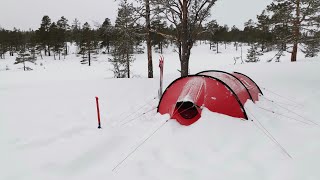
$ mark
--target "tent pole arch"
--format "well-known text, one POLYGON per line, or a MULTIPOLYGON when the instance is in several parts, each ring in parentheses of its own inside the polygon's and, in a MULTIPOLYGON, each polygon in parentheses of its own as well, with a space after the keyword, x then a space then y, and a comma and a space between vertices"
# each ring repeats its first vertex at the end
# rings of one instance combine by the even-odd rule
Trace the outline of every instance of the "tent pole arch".
POLYGON ((252 81, 256 86, 262 95, 263 95, 263 93, 260 88, 254 80, 253 80, 248 76, 239 72, 234 72, 234 73, 242 75, 246 77, 252 81))
POLYGON ((196 74, 197 75, 201 75, 201 73, 212 72, 218 72, 227 74, 233 77, 238 80, 241 84, 246 90, 251 100, 253 101, 253 99, 251 94, 248 89, 239 78, 238 78, 232 74, 224 71, 218 70, 205 70, 207 71, 202 71, 196 74))

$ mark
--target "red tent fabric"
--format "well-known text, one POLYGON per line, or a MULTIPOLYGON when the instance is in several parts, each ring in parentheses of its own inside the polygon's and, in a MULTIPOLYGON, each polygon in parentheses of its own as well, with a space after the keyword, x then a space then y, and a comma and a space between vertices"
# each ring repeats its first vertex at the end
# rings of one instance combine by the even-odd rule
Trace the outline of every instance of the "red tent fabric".
POLYGON ((259 93, 260 94, 264 95, 263 94, 261 90, 257 84, 249 77, 248 76, 238 72, 233 72, 232 74, 236 77, 243 83, 250 93, 252 97, 253 102, 254 102, 258 101, 259 97, 259 93))
POLYGON ((197 74, 198 75, 205 75, 217 78, 226 83, 235 93, 239 98, 243 106, 246 102, 248 100, 252 100, 251 94, 250 93, 244 84, 238 78, 231 74, 223 71, 214 70, 210 70, 208 71, 204 71, 197 74))
MULTIPOLYGON (((232 73, 228 73, 221 71, 206 71, 198 73, 197 75, 192 75, 185 77, 179 78, 170 84, 164 92, 160 100, 158 107, 158 112, 161 114, 169 114, 172 119, 176 119, 181 125, 190 125, 197 121, 201 116, 202 107, 205 107, 211 111, 227 115, 238 118, 248 119, 244 106, 247 100, 253 100, 252 95, 246 85, 232 73)), ((252 88, 252 92, 255 92, 252 88)))

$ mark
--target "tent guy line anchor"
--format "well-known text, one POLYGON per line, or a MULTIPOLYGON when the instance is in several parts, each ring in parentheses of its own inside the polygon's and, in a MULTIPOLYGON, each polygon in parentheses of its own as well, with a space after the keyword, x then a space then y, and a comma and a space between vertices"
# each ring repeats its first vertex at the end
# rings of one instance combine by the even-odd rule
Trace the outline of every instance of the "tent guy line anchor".
POLYGON ((120 125, 123 126, 138 119, 139 118, 151 112, 157 108, 158 107, 155 107, 145 112, 134 118, 130 119, 130 120, 125 122, 122 124, 120 125))
POLYGON ((291 104, 283 102, 278 101, 271 99, 268 98, 264 96, 258 96, 261 97, 268 101, 273 103, 280 104, 292 107, 293 109, 297 109, 304 108, 298 105, 291 104))
POLYGON ((295 121, 303 123, 309 125, 314 125, 316 124, 311 124, 301 120, 288 116, 285 115, 274 111, 272 110, 267 109, 259 106, 256 106, 259 108, 267 112, 268 112, 279 115, 280 116, 284 117, 288 119, 295 120, 295 121))
MULTIPOLYGON (((276 102, 270 101, 274 103, 279 107, 286 110, 291 113, 295 114, 295 115, 300 117, 301 118, 314 124, 314 125, 318 125, 319 127, 319 124, 305 117, 304 117, 301 115, 283 106, 276 103, 276 102)), ((262 96, 264 98, 268 100, 268 99, 262 96)))
POLYGON ((252 116, 252 120, 251 120, 255 126, 261 130, 267 137, 281 149, 289 158, 293 159, 291 155, 288 152, 275 138, 265 127, 253 114, 254 113, 252 113, 246 109, 251 116, 252 116), (257 121, 261 127, 258 126, 255 122, 256 121, 257 121))
MULTIPOLYGON (((153 97, 150 101, 148 101, 144 104, 142 105, 136 110, 131 113, 120 120, 117 122, 121 123, 128 118, 132 116, 142 109, 148 105, 156 99, 157 99, 157 97, 153 97)), ((125 113, 123 113, 119 116, 121 116, 125 113)))
POLYGON ((294 101, 289 98, 283 96, 277 93, 266 88, 263 87, 261 88, 277 96, 282 98, 295 104, 299 106, 304 107, 304 105, 294 101))

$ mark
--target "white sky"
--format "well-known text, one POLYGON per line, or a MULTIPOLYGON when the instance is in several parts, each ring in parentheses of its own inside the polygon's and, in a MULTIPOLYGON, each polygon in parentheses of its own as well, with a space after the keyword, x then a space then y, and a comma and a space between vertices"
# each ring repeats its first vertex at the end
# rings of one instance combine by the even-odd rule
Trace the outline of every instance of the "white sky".
MULTIPOLYGON (((35 30, 39 28, 43 16, 48 15, 52 21, 57 21, 61 16, 65 16, 69 21, 70 24, 73 20, 73 19, 78 18, 82 24, 87 21, 93 26, 95 22, 102 23, 105 18, 110 18, 113 24, 117 14, 118 3, 113 0, 92 0, 88 1, 74 0, 6 0, 0 0, 0 27, 7 29, 12 29, 15 27, 25 30, 30 28, 35 30)), ((240 28, 243 28, 243 23, 251 18, 255 19, 256 15, 261 13, 262 11, 272 0, 218 0, 212 11, 212 15, 211 19, 217 19, 219 24, 226 24, 229 26, 235 25, 240 28)))

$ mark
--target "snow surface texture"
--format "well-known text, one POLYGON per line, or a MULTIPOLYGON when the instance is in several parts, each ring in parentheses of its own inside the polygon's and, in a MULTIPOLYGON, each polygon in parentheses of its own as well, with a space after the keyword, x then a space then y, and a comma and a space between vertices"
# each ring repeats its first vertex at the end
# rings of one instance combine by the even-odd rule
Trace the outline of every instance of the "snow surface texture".
MULTIPOLYGON (((146 55, 136 55, 136 61, 132 66, 133 79, 113 79, 111 67, 107 60, 107 55, 103 55, 89 67, 80 64, 80 59, 71 54, 66 60, 56 61, 51 57, 36 61, 38 65, 32 67, 34 71, 23 72, 20 65, 13 65, 14 59, 8 56, 6 60, 0 60, 0 180, 54 180, 125 179, 154 180, 160 179, 185 180, 232 179, 243 180, 320 180, 319 166, 320 158, 320 128, 310 121, 320 123, 318 118, 320 94, 320 58, 306 60, 301 56, 296 63, 288 63, 289 55, 283 57, 284 63, 265 63, 274 53, 263 55, 261 63, 234 65, 233 58, 241 53, 230 46, 219 54, 209 51, 208 45, 201 44, 195 47, 192 52, 190 66, 191 73, 212 69, 243 72, 255 80, 265 94, 257 104, 248 102, 245 107, 251 120, 245 121, 204 110, 201 119, 191 126, 182 126, 174 120, 166 121, 169 116, 156 114, 158 83, 158 76, 154 79, 146 79, 147 65, 146 55), (259 121, 293 157, 287 155, 259 129, 259 121), (97 129, 95 96, 99 96, 102 124, 102 129, 97 129), (292 100, 277 97, 273 92, 281 95, 292 100), (117 166, 124 158, 134 151, 124 162, 117 166), (266 110, 275 111, 276 115, 266 110)), ((164 77, 166 86, 179 76, 179 62, 175 53, 170 49, 165 51, 164 77)), ((154 54, 155 75, 159 74, 157 63, 158 54, 154 54)))

